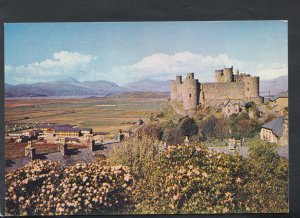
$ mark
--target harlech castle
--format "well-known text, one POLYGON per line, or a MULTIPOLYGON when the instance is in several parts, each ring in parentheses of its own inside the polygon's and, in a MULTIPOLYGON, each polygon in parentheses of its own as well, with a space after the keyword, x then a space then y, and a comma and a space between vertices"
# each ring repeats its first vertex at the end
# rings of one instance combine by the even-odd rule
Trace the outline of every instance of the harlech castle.
POLYGON ((225 68, 221 70, 215 70, 215 82, 209 83, 201 83, 197 81, 199 80, 194 78, 194 73, 188 73, 186 79, 182 80, 182 76, 177 76, 176 79, 171 81, 171 100, 175 100, 183 102, 183 106, 185 110, 187 110, 195 108, 199 105, 204 105, 217 106, 223 104, 230 99, 231 102, 244 103, 252 101, 256 103, 263 103, 264 99, 259 96, 259 77, 255 77, 248 75, 250 74, 240 73, 237 69, 236 74, 233 74, 233 67, 229 68, 225 68))

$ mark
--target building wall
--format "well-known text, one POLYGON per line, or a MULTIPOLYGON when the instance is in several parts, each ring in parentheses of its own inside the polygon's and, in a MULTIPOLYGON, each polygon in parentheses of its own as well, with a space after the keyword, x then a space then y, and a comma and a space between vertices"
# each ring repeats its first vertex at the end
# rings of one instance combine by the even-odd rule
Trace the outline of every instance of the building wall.
POLYGON ((279 98, 275 100, 274 103, 274 104, 278 105, 283 108, 286 107, 288 107, 288 98, 279 98))
POLYGON ((222 113, 226 116, 224 117, 228 117, 233 114, 238 114, 240 111, 240 106, 237 104, 229 104, 231 103, 228 104, 222 108, 222 113))
POLYGON ((260 137, 262 141, 266 141, 272 143, 276 143, 278 142, 278 138, 275 136, 271 130, 263 128, 261 128, 260 137))
POLYGON ((58 131, 54 133, 58 136, 65 137, 71 136, 75 137, 79 137, 79 132, 71 131, 58 131))
POLYGON ((223 82, 219 83, 201 83, 200 87, 201 91, 201 95, 200 102, 201 104, 208 103, 215 100, 219 100, 222 102, 229 99, 236 100, 240 99, 244 99, 244 92, 240 90, 244 90, 244 83, 242 82, 227 82, 221 83, 223 82))

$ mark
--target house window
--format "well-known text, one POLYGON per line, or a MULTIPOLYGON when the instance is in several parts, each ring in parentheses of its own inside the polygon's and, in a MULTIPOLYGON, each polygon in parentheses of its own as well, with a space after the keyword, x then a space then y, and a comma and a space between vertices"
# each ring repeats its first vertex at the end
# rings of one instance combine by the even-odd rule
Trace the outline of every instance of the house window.
POLYGON ((190 99, 191 98, 191 94, 189 94, 190 99))
POLYGON ((247 87, 247 91, 249 91, 249 87, 247 87))
POLYGON ((228 113, 230 113, 230 109, 228 109, 228 113))
POLYGON ((236 109, 236 112, 238 112, 238 109, 236 109))

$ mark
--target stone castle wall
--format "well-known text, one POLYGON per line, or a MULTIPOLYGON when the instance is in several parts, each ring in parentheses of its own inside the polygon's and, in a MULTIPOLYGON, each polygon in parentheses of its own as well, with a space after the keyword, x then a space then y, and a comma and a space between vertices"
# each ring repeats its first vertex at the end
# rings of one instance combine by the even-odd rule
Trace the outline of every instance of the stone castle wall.
POLYGON ((211 102, 216 102, 216 100, 223 102, 229 99, 235 100, 244 99, 245 97, 243 90, 244 90, 244 82, 240 81, 242 82, 231 82, 205 83, 201 83, 200 88, 201 91, 200 100, 199 104, 203 104, 211 102))

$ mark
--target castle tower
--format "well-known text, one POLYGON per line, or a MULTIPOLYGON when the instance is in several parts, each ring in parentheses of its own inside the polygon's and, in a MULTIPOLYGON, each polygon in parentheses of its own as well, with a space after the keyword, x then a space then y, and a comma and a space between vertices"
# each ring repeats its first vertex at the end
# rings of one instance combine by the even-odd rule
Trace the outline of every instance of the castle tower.
POLYGON ((184 109, 190 109, 194 108, 198 105, 199 99, 199 84, 198 80, 195 80, 194 77, 194 73, 188 73, 186 78, 183 83, 183 103, 184 109))
POLYGON ((255 77, 247 76, 249 77, 244 77, 243 79, 245 86, 245 98, 253 99, 255 98, 259 98, 259 77, 255 77))
POLYGON ((233 80, 233 67, 229 68, 224 68, 224 72, 223 70, 224 74, 224 82, 232 82, 233 80))
POLYGON ((171 82, 171 100, 175 100, 182 101, 182 76, 176 76, 176 80, 174 81, 173 79, 171 82))
POLYGON ((223 70, 215 70, 215 82, 224 82, 223 75, 223 70))
POLYGON ((176 100, 177 98, 177 86, 176 81, 172 80, 171 83, 170 87, 171 89, 171 94, 170 92, 171 100, 176 100))

